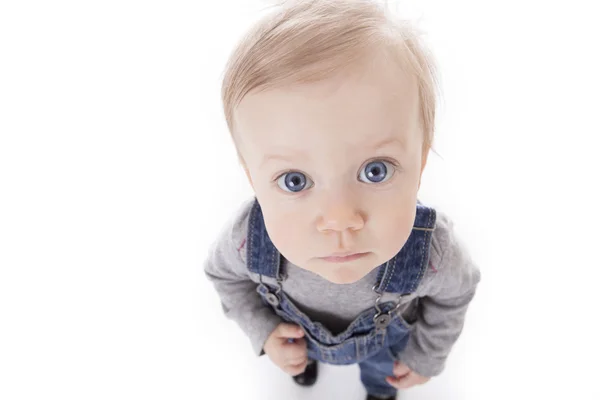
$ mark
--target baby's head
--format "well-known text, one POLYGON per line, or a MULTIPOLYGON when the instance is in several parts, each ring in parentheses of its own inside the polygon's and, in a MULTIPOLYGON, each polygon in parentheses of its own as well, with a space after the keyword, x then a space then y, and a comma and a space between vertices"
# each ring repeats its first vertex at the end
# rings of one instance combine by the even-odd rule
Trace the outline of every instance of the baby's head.
POLYGON ((291 262, 334 283, 349 283, 357 281, 400 251, 411 233, 416 213, 417 194, 422 174, 433 139, 436 87, 432 61, 411 28, 391 17, 384 7, 369 0, 303 0, 285 2, 282 7, 259 22, 233 52, 226 70, 222 91, 226 119, 243 165, 263 212, 267 232, 280 253, 291 262))

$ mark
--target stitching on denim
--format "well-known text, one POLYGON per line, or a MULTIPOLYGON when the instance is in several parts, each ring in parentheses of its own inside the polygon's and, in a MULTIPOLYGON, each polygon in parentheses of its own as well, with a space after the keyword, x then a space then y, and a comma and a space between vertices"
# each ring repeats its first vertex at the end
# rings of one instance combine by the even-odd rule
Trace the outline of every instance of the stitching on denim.
POLYGON ((268 267, 269 271, 275 275, 275 278, 277 281, 278 277, 278 272, 276 268, 274 268, 274 253, 270 247, 270 246, 267 245, 267 240, 265 240, 265 245, 267 248, 268 253, 269 251, 270 257, 268 263, 269 263, 268 267))
POLYGON ((420 268, 418 274, 416 278, 413 282, 411 289, 411 293, 412 292, 417 289, 416 288, 421 279, 424 274, 425 269, 426 271, 426 266, 424 266, 425 253, 427 241, 427 232, 425 235, 425 242, 423 246, 422 245, 420 264, 420 268))
MULTIPOLYGON (((423 265, 425 258, 425 252, 428 247, 427 245, 428 241, 428 237, 431 233, 427 231, 423 233, 424 239, 424 243, 421 248, 421 257, 419 261, 420 264, 418 273, 416 277, 413 281, 411 286, 410 293, 415 291, 427 267, 423 265)), ((433 212, 430 208, 429 210, 427 224, 427 226, 431 226, 431 221, 433 217, 433 212)))
POLYGON ((254 231, 256 203, 252 207, 250 214, 250 226, 249 230, 247 234, 248 242, 246 262, 248 265, 248 261, 250 261, 251 268, 249 269, 254 269, 253 263, 254 257, 253 251, 254 249, 254 245, 253 241, 254 231))
POLYGON ((274 275, 279 287, 282 289, 281 287, 280 280, 283 281, 281 278, 282 278, 280 258, 279 257, 280 255, 278 251, 272 243, 269 247, 270 252, 271 250, 271 267, 272 271, 274 268, 274 275))
POLYGON ((394 275, 397 259, 399 257, 395 256, 394 255, 391 271, 389 271, 388 275, 386 278, 386 283, 384 284, 382 292, 385 292, 388 286, 392 276, 394 275))
POLYGON ((275 274, 276 279, 279 284, 280 274, 280 266, 276 259, 276 256, 277 252, 274 248, 273 249, 274 245, 272 246, 268 246, 270 247, 271 255, 271 268, 275 270, 274 272, 275 274))

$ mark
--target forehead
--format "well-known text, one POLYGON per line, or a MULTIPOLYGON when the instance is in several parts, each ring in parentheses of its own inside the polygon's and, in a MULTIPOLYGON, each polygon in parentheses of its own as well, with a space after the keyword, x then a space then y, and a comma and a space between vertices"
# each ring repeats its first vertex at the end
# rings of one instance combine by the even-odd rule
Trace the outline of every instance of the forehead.
POLYGON ((386 139, 393 133, 405 142, 418 131, 419 99, 416 79, 397 68, 385 63, 374 64, 357 72, 343 73, 331 78, 315 83, 290 85, 247 95, 234 112, 235 137, 240 147, 257 151, 267 148, 283 148, 290 147, 310 150, 316 146, 326 150, 333 146, 346 146, 351 147, 364 146, 365 142, 386 139))

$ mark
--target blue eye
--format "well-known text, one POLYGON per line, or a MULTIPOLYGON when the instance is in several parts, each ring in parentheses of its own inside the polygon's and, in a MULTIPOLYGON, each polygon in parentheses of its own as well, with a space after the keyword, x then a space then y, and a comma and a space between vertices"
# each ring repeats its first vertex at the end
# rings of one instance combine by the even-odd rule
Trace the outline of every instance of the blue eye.
POLYGON ((312 181, 302 173, 298 172, 290 172, 281 175, 277 180, 278 186, 283 190, 287 192, 299 192, 303 190, 308 187, 309 189, 312 185, 312 181))
POLYGON ((386 161, 381 160, 377 161, 370 162, 360 171, 359 178, 362 181, 366 183, 381 183, 389 179, 393 174, 395 170, 394 165, 386 161))

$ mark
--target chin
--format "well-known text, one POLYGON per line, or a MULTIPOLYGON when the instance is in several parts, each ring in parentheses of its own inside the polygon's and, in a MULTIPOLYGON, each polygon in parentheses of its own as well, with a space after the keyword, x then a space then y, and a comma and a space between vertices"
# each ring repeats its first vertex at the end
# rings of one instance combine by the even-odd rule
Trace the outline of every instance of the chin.
POLYGON ((336 274, 325 277, 329 282, 342 285, 345 284, 351 284, 356 282, 360 280, 362 277, 358 277, 358 278, 346 276, 336 275, 334 275, 336 274))
POLYGON ((357 266, 356 265, 352 266, 350 262, 348 265, 325 266, 319 269, 317 273, 330 282, 337 284, 351 284, 356 282, 365 277, 373 268, 369 268, 357 266))

